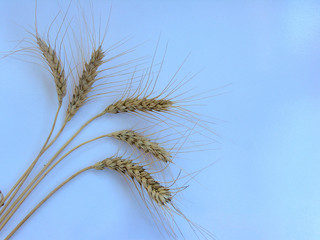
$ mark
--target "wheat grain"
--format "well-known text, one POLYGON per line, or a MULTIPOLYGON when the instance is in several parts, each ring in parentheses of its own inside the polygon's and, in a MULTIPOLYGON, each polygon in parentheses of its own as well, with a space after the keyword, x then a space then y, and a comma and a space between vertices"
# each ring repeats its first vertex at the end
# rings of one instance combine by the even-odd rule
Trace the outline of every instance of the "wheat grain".
POLYGON ((139 149, 143 151, 144 153, 151 154, 157 159, 166 163, 168 162, 172 162, 171 158, 171 154, 164 148, 159 145, 159 144, 136 132, 132 130, 124 130, 120 131, 109 134, 109 136, 114 138, 128 143, 129 145, 134 146, 139 149))
POLYGON ((169 111, 173 104, 173 102, 169 100, 163 99, 149 98, 126 98, 128 99, 118 101, 113 104, 109 105, 105 110, 106 113, 112 113, 114 114, 124 112, 138 112, 136 111, 145 112, 164 112, 169 111))
POLYGON ((69 121, 75 114, 79 109, 85 102, 87 99, 88 94, 91 90, 92 89, 92 85, 97 81, 98 67, 102 65, 105 54, 102 50, 101 46, 99 46, 98 49, 93 51, 89 62, 85 64, 82 74, 79 79, 79 84, 75 86, 75 87, 71 101, 69 103, 67 111, 67 121, 69 121))
POLYGON ((163 186, 152 177, 150 173, 146 171, 143 167, 135 163, 131 160, 123 159, 119 157, 114 157, 112 158, 108 158, 102 161, 95 164, 94 167, 95 169, 100 170, 107 168, 114 170, 120 173, 124 174, 130 178, 136 180, 147 192, 151 199, 153 199, 158 205, 164 206, 171 202, 172 196, 169 188, 163 186))
POLYGON ((61 103, 63 98, 66 94, 66 81, 64 69, 60 59, 59 58, 56 53, 55 49, 54 49, 42 39, 38 36, 36 36, 36 41, 39 48, 41 52, 51 71, 52 76, 53 75, 59 102, 60 103, 61 103))

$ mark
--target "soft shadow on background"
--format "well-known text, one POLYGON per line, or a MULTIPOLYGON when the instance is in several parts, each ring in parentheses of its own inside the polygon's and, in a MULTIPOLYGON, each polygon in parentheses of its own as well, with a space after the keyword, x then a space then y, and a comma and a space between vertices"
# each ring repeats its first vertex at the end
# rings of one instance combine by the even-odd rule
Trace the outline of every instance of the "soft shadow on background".
MULTIPOLYGON (((316 1, 231 1, 223 3, 219 1, 121 1, 112 2, 109 42, 115 42, 130 35, 129 47, 146 41, 148 42, 137 50, 140 55, 153 53, 160 34, 160 56, 168 40, 168 48, 163 73, 171 76, 190 52, 190 57, 181 70, 183 74, 200 72, 193 81, 193 85, 198 85, 199 92, 217 88, 224 94, 201 101, 206 107, 200 106, 197 110, 215 119, 216 124, 211 127, 220 136, 212 136, 220 143, 212 146, 214 151, 187 153, 187 160, 179 159, 179 164, 194 172, 216 162, 196 176, 198 182, 191 182, 190 187, 185 190, 181 201, 181 207, 190 219, 209 230, 220 240, 242 239, 247 240, 320 239, 320 146, 320 67, 320 3, 316 1)), ((60 191, 23 226, 13 239, 166 239, 158 231, 142 202, 134 198, 126 182, 116 174, 86 173, 60 191)), ((36 155, 47 133, 57 106, 55 90, 48 74, 39 66, 9 58, 0 60, 0 81, 1 85, 0 106, 1 111, 0 126, 0 188, 5 194, 36 155)), ((33 1, 2 1, 0 12, 0 52, 11 50, 17 41, 28 36, 22 27, 33 27, 35 5, 33 1)), ((109 141, 108 149, 101 144, 92 145, 76 153, 55 170, 25 204, 25 208, 13 219, 11 226, 28 212, 37 196, 41 196, 80 166, 86 166, 86 159, 99 160, 118 145, 109 141)), ((67 8, 68 4, 57 1, 38 1, 38 14, 39 30, 44 33, 59 10, 67 8)), ((103 22, 107 19, 110 7, 110 1, 94 1, 92 5, 93 11, 101 15, 103 22)), ((96 136, 107 119, 102 119, 80 136, 82 140, 96 136)), ((74 120, 75 126, 67 130, 68 135, 88 118, 87 111, 92 109, 88 107, 74 120)), ((196 239, 189 226, 179 219, 186 239, 196 239)), ((121 126, 131 126, 125 118, 118 121, 111 119, 111 123, 121 126)), ((76 0, 71 5, 68 15, 72 16, 78 12, 76 0)), ((89 9, 88 1, 78 1, 89 9)))

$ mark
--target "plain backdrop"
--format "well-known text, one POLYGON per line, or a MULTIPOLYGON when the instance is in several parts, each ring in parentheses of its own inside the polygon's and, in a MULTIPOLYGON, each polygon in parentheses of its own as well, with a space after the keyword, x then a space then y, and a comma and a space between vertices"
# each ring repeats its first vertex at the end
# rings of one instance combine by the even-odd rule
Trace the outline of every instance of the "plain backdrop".
MULTIPOLYGON (((207 138, 195 133, 193 141, 199 140, 206 151, 193 148, 178 159, 178 164, 190 172, 203 169, 189 185, 177 202, 185 214, 194 222, 213 233, 216 239, 225 240, 296 240, 301 239, 320 240, 320 139, 320 1, 169 1, 113 0, 107 39, 105 43, 107 47, 124 38, 129 40, 114 53, 137 46, 132 57, 148 56, 149 64, 159 38, 158 60, 161 60, 168 43, 159 88, 165 86, 187 56, 187 60, 180 72, 180 78, 189 73, 198 73, 186 87, 198 97, 213 96, 199 100, 199 106, 191 109, 215 123, 206 125, 210 131, 204 131, 207 138)), ((40 209, 29 220, 12 239, 20 240, 123 239, 167 239, 167 235, 159 232, 152 218, 133 187, 118 174, 107 171, 102 173, 88 172, 80 176, 58 192, 40 209)), ((0 60, 0 189, 5 194, 36 156, 49 131, 57 106, 56 92, 52 78, 37 58, 33 58, 25 51, 0 60)), ((0 234, 2 240, 31 208, 55 186, 77 170, 110 155, 120 146, 116 141, 100 140, 74 152, 45 179, 0 234)), ((26 30, 34 31, 35 1, 0 0, 0 49, 3 57, 5 52, 12 51, 20 41, 31 36, 26 30)), ((107 23, 111 1, 71 1, 64 27, 70 23, 69 36, 78 34, 81 28, 86 35, 85 26, 76 24, 82 11, 95 18, 96 23, 107 23)), ((52 40, 70 3, 62 1, 39 1, 37 12, 39 32, 44 37, 56 15, 61 12, 50 31, 52 40)), ((102 118, 83 131, 73 145, 115 129, 130 127, 138 123, 144 125, 143 120, 122 115, 116 117, 102 118)), ((68 126, 58 142, 42 159, 36 170, 40 169, 45 162, 78 127, 108 102, 101 98, 82 108, 68 126)), ((177 222, 186 239, 198 239, 184 219, 176 217, 177 222)), ((65 40, 66 50, 71 45, 78 54, 81 50, 74 42, 65 40)), ((59 128, 64 116, 65 104, 57 123, 59 128)), ((130 61, 129 55, 124 57, 124 61, 130 61)), ((178 239, 184 238, 178 234, 178 239)))

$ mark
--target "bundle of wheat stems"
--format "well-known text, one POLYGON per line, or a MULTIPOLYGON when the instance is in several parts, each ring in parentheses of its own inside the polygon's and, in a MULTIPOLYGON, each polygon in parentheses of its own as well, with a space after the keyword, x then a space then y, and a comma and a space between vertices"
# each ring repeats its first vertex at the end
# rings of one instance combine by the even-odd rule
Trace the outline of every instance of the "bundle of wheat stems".
MULTIPOLYGON (((113 155, 84 168, 75 173, 55 188, 26 215, 4 239, 10 239, 15 233, 27 220, 36 211, 57 191, 67 183, 85 171, 91 171, 112 170, 122 175, 133 183, 149 209, 154 209, 163 224, 163 218, 167 218, 170 223, 165 228, 171 238, 177 238, 174 228, 175 221, 173 219, 174 214, 181 216, 187 220, 192 227, 200 231, 202 235, 208 238, 212 237, 210 233, 190 221, 177 207, 174 203, 175 195, 185 187, 172 188, 177 179, 171 181, 170 185, 166 182, 161 182, 150 166, 160 161, 163 165, 160 172, 174 164, 173 153, 172 149, 166 148, 160 143, 150 138, 150 136, 134 129, 126 129, 105 134, 85 142, 73 148, 58 159, 58 157, 86 126, 93 123, 95 119, 104 115, 125 113, 140 116, 143 122, 147 118, 157 121, 163 116, 177 116, 184 120, 197 119, 189 112, 185 111, 180 103, 173 94, 184 83, 171 80, 166 88, 159 93, 155 95, 155 85, 159 77, 159 73, 155 74, 152 71, 153 62, 138 79, 139 86, 133 90, 134 74, 129 78, 121 98, 116 100, 111 104, 105 107, 103 111, 91 118, 76 131, 44 166, 31 179, 31 173, 35 171, 35 167, 43 155, 55 142, 68 124, 86 102, 94 95, 90 95, 95 87, 96 83, 102 79, 107 82, 112 74, 102 77, 97 77, 112 68, 102 67, 107 63, 124 55, 129 51, 110 57, 109 49, 104 50, 104 40, 105 36, 92 46, 90 57, 87 61, 83 61, 82 68, 77 74, 77 82, 74 86, 66 111, 62 126, 54 137, 51 137, 56 126, 57 117, 60 113, 67 94, 67 82, 71 74, 66 75, 65 65, 60 56, 60 50, 56 44, 51 45, 49 40, 42 37, 38 32, 36 22, 35 32, 32 36, 34 45, 38 55, 43 59, 52 76, 56 90, 58 102, 58 107, 50 133, 36 158, 9 191, 4 196, 0 190, 0 231, 4 228, 25 200, 45 177, 67 156, 72 152, 86 144, 102 138, 112 138, 127 144, 140 153, 138 156, 121 154, 113 155)), ((136 61, 130 61, 120 66, 128 66, 136 61)), ((182 120, 180 125, 185 124, 182 120)), ((118 77, 117 73, 113 77, 118 77)))

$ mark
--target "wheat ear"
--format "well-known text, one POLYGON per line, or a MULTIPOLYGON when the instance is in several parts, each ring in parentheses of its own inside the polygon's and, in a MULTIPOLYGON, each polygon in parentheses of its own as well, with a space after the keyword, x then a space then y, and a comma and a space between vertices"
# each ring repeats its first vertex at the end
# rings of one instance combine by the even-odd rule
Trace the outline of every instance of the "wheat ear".
POLYGON ((67 121, 69 121, 75 114, 79 109, 85 102, 87 100, 87 96, 90 91, 91 91, 92 87, 93 84, 97 81, 98 67, 102 65, 105 54, 102 49, 99 45, 98 49, 93 51, 90 58, 89 62, 85 63, 85 65, 82 74, 79 79, 79 83, 75 87, 73 95, 68 107, 67 112, 67 121))
POLYGON ((29 219, 31 215, 41 207, 52 195, 69 182, 77 176, 86 171, 91 169, 102 170, 108 168, 114 170, 118 172, 127 175, 131 179, 136 180, 148 193, 151 199, 161 206, 165 206, 171 202, 172 198, 171 194, 170 189, 164 187, 151 176, 143 167, 139 165, 134 163, 130 160, 123 159, 119 157, 115 157, 113 158, 108 158, 91 166, 85 168, 72 175, 53 190, 40 202, 34 207, 22 221, 15 227, 5 239, 6 240, 10 239, 23 224, 29 219))
POLYGON ((119 157, 114 157, 112 158, 108 158, 95 164, 94 168, 98 170, 102 170, 108 168, 114 170, 127 176, 131 179, 136 180, 140 186, 142 186, 147 192, 151 199, 153 199, 158 205, 164 206, 171 202, 172 198, 172 195, 169 188, 163 186, 152 177, 150 173, 146 171, 143 167, 135 163, 131 160, 123 159, 119 157))
POLYGON ((138 112, 136 111, 145 112, 164 112, 169 111, 173 104, 173 102, 169 100, 164 99, 150 98, 126 98, 128 99, 118 101, 113 104, 109 105, 105 110, 106 113, 112 113, 114 114, 124 112, 138 112))
POLYGON ((132 146, 134 146, 145 153, 150 154, 151 154, 158 160, 165 162, 165 163, 170 162, 172 163, 171 155, 170 154, 166 149, 162 147, 157 143, 138 133, 132 130, 121 130, 123 131, 114 132, 108 135, 109 136, 119 140, 127 143, 132 146))
POLYGON ((39 48, 43 56, 49 67, 54 78, 54 80, 58 97, 59 103, 61 103, 63 98, 66 94, 66 81, 64 69, 60 59, 59 58, 56 53, 55 49, 54 49, 42 39, 38 36, 36 36, 36 41, 39 48))

